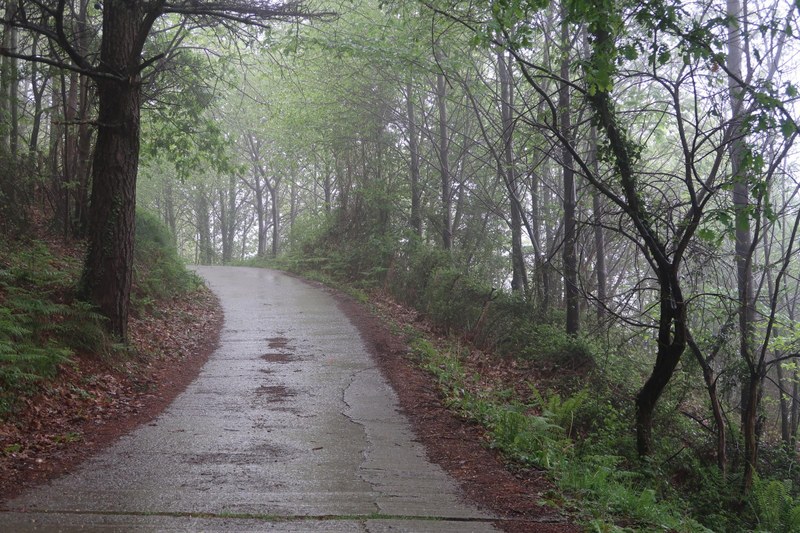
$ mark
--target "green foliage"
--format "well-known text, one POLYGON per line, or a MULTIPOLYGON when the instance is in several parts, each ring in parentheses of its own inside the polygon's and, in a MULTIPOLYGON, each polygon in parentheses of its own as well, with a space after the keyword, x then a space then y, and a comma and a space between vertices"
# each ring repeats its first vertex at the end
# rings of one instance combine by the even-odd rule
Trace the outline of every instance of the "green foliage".
POLYGON ((71 355, 77 351, 103 352, 109 347, 103 324, 105 319, 85 303, 71 300, 72 291, 79 267, 76 263, 54 257, 43 244, 33 241, 15 246, 0 242, 4 258, 0 266, 0 418, 12 412, 20 396, 34 392, 38 383, 57 374, 59 366, 68 362, 71 355))
MULTIPOLYGON (((100 355, 108 354, 115 348, 105 330, 105 319, 90 304, 74 299, 74 290, 81 268, 80 260, 54 255, 44 243, 37 241, 10 243, 0 240, 0 418, 12 413, 22 396, 34 393, 42 382, 57 375, 60 365, 69 364, 71 357, 78 352, 100 355)), ((135 258, 136 301, 140 304, 181 293, 197 286, 199 279, 187 270, 178 257, 168 233, 154 216, 138 212, 135 258)))
POLYGON ((800 532, 800 502, 792 496, 792 483, 788 480, 781 481, 773 479, 768 480, 756 479, 754 483, 750 497, 750 502, 755 512, 757 519, 757 530, 765 532, 800 532))
POLYGON ((198 287, 201 283, 200 279, 193 273, 188 270, 178 255, 172 238, 167 228, 151 213, 139 210, 136 215, 136 233, 134 253, 134 289, 131 302, 137 307, 151 304, 157 300, 168 298, 188 292, 198 287))
POLYGON ((514 313, 515 304, 501 300, 494 306, 491 324, 493 329, 486 334, 501 354, 534 360, 558 361, 562 364, 577 367, 591 363, 595 349, 590 340, 584 336, 572 336, 565 333, 563 327, 547 323, 539 323, 524 314, 514 313))
POLYGON ((448 405, 462 415, 483 425, 487 432, 490 446, 499 450, 507 460, 519 467, 533 467, 549 469, 560 489, 580 502, 582 516, 591 530, 598 531, 666 530, 683 531, 709 531, 691 518, 684 517, 685 509, 678 504, 661 498, 655 478, 632 470, 627 457, 618 454, 620 450, 634 450, 632 445, 619 447, 616 441, 595 438, 592 446, 576 446, 569 436, 576 420, 602 413, 606 416, 595 421, 600 426, 609 425, 617 440, 624 428, 621 415, 607 405, 598 407, 599 400, 584 389, 571 396, 563 397, 557 394, 543 394, 531 386, 531 397, 526 403, 517 398, 513 391, 482 389, 476 385, 478 377, 469 375, 460 360, 458 347, 437 348, 423 338, 415 338, 411 343, 412 352, 424 368, 435 376, 448 405), (619 528, 617 522, 629 524, 634 527, 619 528))

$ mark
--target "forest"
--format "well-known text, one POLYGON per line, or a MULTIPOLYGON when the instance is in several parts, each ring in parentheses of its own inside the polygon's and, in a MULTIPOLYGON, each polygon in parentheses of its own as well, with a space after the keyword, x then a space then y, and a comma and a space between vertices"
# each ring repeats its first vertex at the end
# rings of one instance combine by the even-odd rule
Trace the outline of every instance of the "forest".
MULTIPOLYGON (((797 466, 800 417, 800 201, 799 100, 800 4, 786 0, 643 0, 395 0, 255 1, 3 0, 0 91, 0 232, 5 256, 39 212, 59 239, 87 243, 75 289, 83 313, 97 314, 120 342, 126 339, 134 266, 136 218, 158 219, 183 260, 196 264, 247 264, 287 270, 345 288, 363 299, 388 298, 423 315, 449 343, 437 346, 417 336, 411 349, 438 380, 444 400, 452 409, 486 427, 488 445, 501 451, 511 467, 546 469, 559 490, 551 499, 574 509, 594 531, 800 531, 800 477, 797 466), (467 362, 470 349, 486 352, 501 365, 521 365, 547 376, 518 383, 490 384, 467 362)), ((0 385, 20 361, 47 355, 43 347, 23 354, 7 275, 0 276, 0 385)), ((0 257, 0 273, 9 272, 11 261, 0 257)))

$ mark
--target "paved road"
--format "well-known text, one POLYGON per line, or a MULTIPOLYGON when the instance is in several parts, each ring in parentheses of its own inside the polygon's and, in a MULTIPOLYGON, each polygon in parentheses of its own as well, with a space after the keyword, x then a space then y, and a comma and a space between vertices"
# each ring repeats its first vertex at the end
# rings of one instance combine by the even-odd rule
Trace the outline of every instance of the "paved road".
POLYGON ((228 267, 198 267, 221 301, 226 315, 221 343, 194 383, 155 421, 134 431, 72 473, 5 504, 0 513, 0 531, 177 531, 474 532, 493 531, 490 516, 463 502, 457 486, 439 467, 428 462, 406 419, 397 412, 397 398, 368 355, 358 333, 327 293, 274 271, 228 267))

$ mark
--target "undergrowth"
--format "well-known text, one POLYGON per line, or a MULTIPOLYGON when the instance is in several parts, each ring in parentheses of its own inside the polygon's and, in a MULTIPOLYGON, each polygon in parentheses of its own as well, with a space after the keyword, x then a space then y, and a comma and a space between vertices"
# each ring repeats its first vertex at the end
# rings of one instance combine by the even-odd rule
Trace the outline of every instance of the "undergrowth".
POLYGON ((73 290, 79 271, 79 264, 67 257, 59 257, 52 254, 46 245, 38 241, 9 242, 0 240, 3 260, 0 264, 0 418, 12 412, 21 396, 34 392, 39 382, 57 375, 59 365, 67 363, 76 351, 101 351, 107 348, 109 340, 104 330, 104 318, 93 310, 92 306, 73 299, 73 290))
POLYGON ((518 468, 536 468, 549 470, 559 489, 580 504, 580 517, 592 531, 660 530, 665 531, 709 531, 703 525, 685 516, 687 510, 673 500, 667 501, 659 498, 657 490, 648 483, 647 476, 626 467, 627 458, 610 452, 599 453, 596 446, 591 454, 579 451, 570 437, 572 423, 589 411, 597 411, 589 392, 584 389, 568 397, 552 394, 542 394, 531 385, 531 401, 524 402, 506 391, 476 387, 478 376, 470 374, 461 363, 458 347, 450 346, 439 350, 426 340, 418 337, 412 343, 412 350, 422 367, 434 375, 447 405, 464 417, 477 422, 486 429, 490 446, 500 451, 507 460, 518 468))
POLYGON ((201 279, 194 273, 188 270, 179 255, 168 229, 154 214, 139 210, 136 214, 136 229, 134 253, 134 278, 131 302, 135 310, 147 309, 152 311, 156 309, 155 304, 160 300, 187 293, 199 287, 202 283, 201 279))
MULTIPOLYGON (((61 365, 69 364, 77 353, 103 357, 122 356, 125 351, 105 330, 106 319, 89 304, 75 298, 75 289, 80 274, 81 262, 69 254, 58 251, 34 236, 11 240, 0 234, 0 420, 12 415, 22 399, 36 392, 47 380, 56 377, 61 365)), ((137 228, 135 250, 133 303, 135 309, 154 309, 156 301, 192 290, 201 283, 198 277, 187 270, 179 259, 168 233, 156 218, 146 213, 137 213, 137 228)))

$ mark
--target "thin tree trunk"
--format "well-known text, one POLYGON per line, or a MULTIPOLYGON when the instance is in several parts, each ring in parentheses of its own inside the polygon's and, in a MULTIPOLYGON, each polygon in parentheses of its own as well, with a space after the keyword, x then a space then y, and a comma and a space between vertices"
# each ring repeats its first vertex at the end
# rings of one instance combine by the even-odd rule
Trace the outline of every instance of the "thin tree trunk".
POLYGON ((449 137, 447 129, 446 88, 446 82, 444 74, 440 72, 437 76, 437 89, 436 93, 438 110, 439 136, 439 158, 441 186, 442 211, 441 215, 442 227, 441 232, 443 249, 450 250, 452 246, 452 229, 451 216, 452 202, 451 179, 449 165, 449 137))
POLYGON ((409 164, 411 188, 411 208, 410 225, 415 234, 421 237, 422 233, 421 197, 420 176, 420 165, 419 142, 413 98, 413 88, 410 80, 406 85, 406 105, 408 125, 408 129, 410 160, 409 164))
POLYGON ((580 316, 579 312, 580 294, 578 288, 577 247, 577 233, 575 216, 576 206, 576 195, 572 153, 567 145, 573 143, 571 119, 571 104, 569 80, 570 72, 569 43, 570 39, 569 26, 567 19, 566 7, 562 7, 561 39, 562 53, 560 72, 561 77, 558 100, 560 111, 559 128, 564 141, 561 154, 561 162, 563 169, 564 223, 563 258, 566 308, 566 331, 569 335, 578 333, 580 328, 580 316))
MULTIPOLYGON (((597 317, 598 321, 602 321, 606 316, 607 288, 607 278, 605 240, 602 218, 602 201, 600 193, 595 187, 592 194, 592 203, 594 226, 594 239, 596 255, 595 269, 597 285, 597 317)), ((597 136, 596 127, 592 125, 589 130, 590 158, 590 163, 595 174, 599 176, 599 167, 597 153, 597 136)))
POLYGON ((776 369, 780 411, 780 421, 781 439, 786 449, 791 449, 792 440, 791 421, 791 415, 789 401, 786 394, 783 391, 787 383, 781 363, 775 365, 776 369))
POLYGON ((717 389, 717 381, 712 367, 709 361, 713 359, 722 347, 724 336, 720 335, 719 339, 708 359, 704 357, 700 348, 689 334, 687 341, 690 348, 702 370, 704 380, 709 398, 716 427, 717 445, 717 465, 724 479, 727 471, 727 456, 726 425, 721 403, 718 396, 717 389))
MULTIPOLYGON (((18 60, 4 55, 0 61, 0 128, 3 151, 14 161, 18 152, 18 138, 19 133, 18 108, 18 60)), ((10 24, 5 24, 3 28, 2 48, 17 52, 18 31, 16 27, 10 24)), ((15 17, 18 6, 17 2, 13 1, 5 4, 5 18, 10 20, 15 17)))
POLYGON ((205 265, 210 265, 213 261, 213 250, 209 220, 209 208, 207 195, 205 186, 201 183, 196 190, 196 201, 195 210, 198 235, 199 263, 205 265))
POLYGON ((522 216, 517 179, 514 165, 513 134, 514 125, 512 116, 513 102, 513 94, 511 85, 512 75, 511 64, 506 60, 505 51, 501 49, 497 54, 498 62, 498 71, 501 89, 501 111, 504 147, 503 154, 503 170, 509 194, 512 248, 511 253, 512 273, 511 290, 519 294, 528 294, 528 282, 524 254, 522 244, 522 216))
POLYGON ((266 253, 266 222, 265 203, 263 197, 263 190, 260 178, 256 176, 254 179, 255 181, 255 186, 254 191, 256 199, 257 230, 258 234, 257 251, 257 256, 261 258, 265 257, 266 253))
POLYGON ((278 256, 280 252, 280 227, 279 194, 279 183, 277 183, 273 186, 268 186, 271 198, 272 224, 272 238, 271 249, 272 257, 274 258, 278 256))
POLYGON ((753 329, 755 321, 755 309, 751 253, 752 243, 749 214, 750 209, 749 186, 746 176, 742 171, 745 152, 744 128, 741 122, 743 105, 743 90, 738 81, 742 79, 741 0, 727 0, 727 13, 729 17, 727 66, 729 73, 728 82, 734 131, 729 149, 733 187, 733 203, 736 216, 735 243, 735 256, 739 305, 740 355, 748 368, 742 386, 742 416, 741 421, 744 435, 745 467, 743 482, 743 491, 748 492, 752 484, 757 462, 757 412, 763 370, 758 367, 753 348, 753 329))
POLYGON ((326 159, 325 170, 325 175, 323 185, 325 213, 330 216, 332 205, 332 171, 327 160, 326 159))
POLYGON ((174 198, 173 183, 171 179, 168 179, 164 181, 163 191, 165 215, 166 223, 172 237, 173 242, 177 243, 177 226, 174 202, 174 198))
MULTIPOLYGON (((32 62, 30 66, 31 70, 30 78, 31 90, 34 105, 31 130, 28 144, 28 148, 32 159, 36 158, 36 153, 38 149, 43 111, 43 107, 42 103, 46 86, 46 81, 40 69, 39 63, 32 62)), ((35 56, 38 52, 38 35, 32 35, 31 54, 35 56)))

